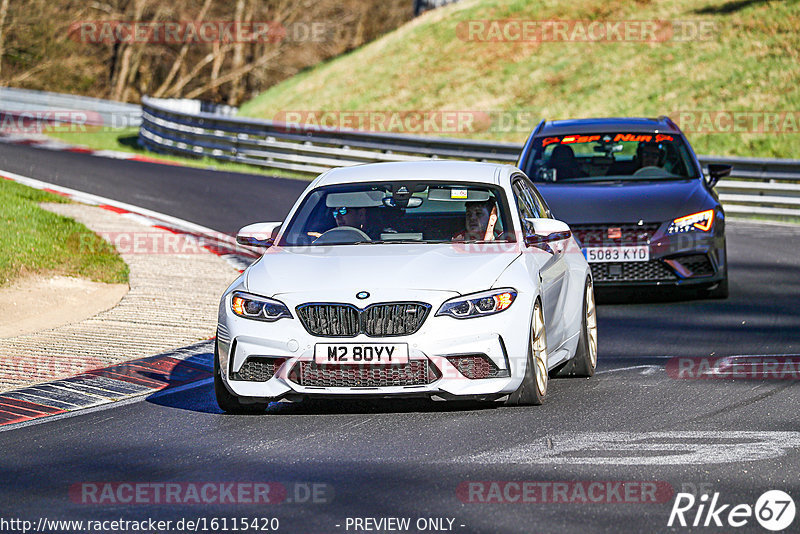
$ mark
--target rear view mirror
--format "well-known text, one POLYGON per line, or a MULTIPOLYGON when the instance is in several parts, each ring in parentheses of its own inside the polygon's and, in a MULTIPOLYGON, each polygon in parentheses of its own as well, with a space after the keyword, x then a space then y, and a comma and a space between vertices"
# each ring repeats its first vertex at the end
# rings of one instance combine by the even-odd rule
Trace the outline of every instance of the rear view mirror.
POLYGON ((548 168, 540 167, 537 172, 537 178, 545 182, 556 182, 557 178, 557 172, 555 168, 548 168))
MULTIPOLYGON (((413 196, 408 199, 408 202, 405 208, 416 208, 422 205, 423 199, 419 197, 413 197, 413 196)), ((398 206, 397 202, 395 201, 393 197, 389 196, 383 198, 383 205, 390 208, 393 208, 398 206)))
POLYGON ((245 246, 262 247, 268 247, 273 245, 282 224, 281 222, 268 222, 264 223, 256 223, 248 225, 239 230, 236 237, 237 243, 245 246))

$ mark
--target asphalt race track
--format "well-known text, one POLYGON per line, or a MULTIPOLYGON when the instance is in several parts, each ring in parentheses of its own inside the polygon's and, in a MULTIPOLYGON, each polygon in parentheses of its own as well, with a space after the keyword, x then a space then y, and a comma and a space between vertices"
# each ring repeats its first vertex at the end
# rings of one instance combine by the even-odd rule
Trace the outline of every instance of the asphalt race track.
POLYGON ((232 234, 249 222, 263 221, 269 216, 281 221, 308 183, 300 180, 221 172, 202 169, 96 157, 78 153, 49 151, 21 145, 0 144, 0 169, 89 193, 121 201, 186 220, 232 234))
MULTIPOLYGON (((724 301, 684 299, 675 295, 630 295, 599 306, 599 372, 592 379, 553 379, 544 407, 506 408, 483 404, 457 405, 418 401, 276 404, 265 415, 233 416, 220 414, 210 384, 0 433, 0 506, 4 518, 77 520, 158 519, 175 521, 218 518, 279 518, 279 532, 357 532, 355 518, 410 518, 411 532, 674 532, 710 530, 666 526, 677 492, 719 494, 719 503, 733 505, 719 516, 723 522, 734 504, 754 505, 761 494, 775 488, 800 498, 800 439, 798 371, 781 379, 725 378, 685 379, 676 372, 688 357, 783 355, 773 360, 782 366, 800 352, 800 259, 800 228, 728 221, 731 297, 724 301), (258 504, 126 503, 119 492, 101 504, 91 504, 92 482, 141 484, 266 483, 281 503, 258 504), (524 481, 533 489, 523 501, 517 490, 524 481), (631 493, 618 490, 622 481, 631 493)), ((255 220, 279 220, 304 186, 304 182, 105 159, 79 154, 47 152, 27 147, 0 145, 0 169, 145 207, 230 233, 255 220)), ((752 516, 743 528, 710 528, 714 532, 766 532, 752 516)), ((694 521, 697 505, 685 514, 688 522, 694 521)))

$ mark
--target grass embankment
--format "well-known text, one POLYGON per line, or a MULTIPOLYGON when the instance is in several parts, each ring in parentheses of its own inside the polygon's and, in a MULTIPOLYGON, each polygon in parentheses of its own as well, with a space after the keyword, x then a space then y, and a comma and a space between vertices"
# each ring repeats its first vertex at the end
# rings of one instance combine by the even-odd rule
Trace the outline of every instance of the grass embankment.
POLYGON ((26 187, 7 180, 0 179, 0 287, 16 279, 29 274, 56 274, 79 277, 106 283, 126 283, 128 279, 128 267, 111 245, 83 225, 69 218, 52 213, 41 208, 39 202, 69 202, 62 197, 46 192, 26 187))
POLYGON ((168 163, 174 163, 186 166, 228 172, 235 172, 251 174, 258 174, 308 180, 306 176, 288 171, 264 168, 238 163, 220 161, 208 157, 200 158, 193 158, 159 154, 142 148, 137 144, 138 134, 138 128, 124 128, 112 130, 96 131, 75 131, 69 127, 61 132, 55 129, 44 132, 48 136, 65 142, 74 145, 84 146, 94 150, 110 150, 126 152, 168 163))
MULTIPOLYGON (((615 0, 575 0, 567 3, 538 0, 465 1, 432 11, 358 50, 322 64, 277 85, 242 106, 239 114, 272 119, 287 111, 359 111, 458 110, 527 113, 509 127, 495 123, 487 130, 470 133, 469 137, 521 143, 540 118, 556 119, 601 116, 655 116, 683 111, 790 112, 800 115, 800 2, 721 0, 615 0), (465 39, 468 21, 507 20, 604 20, 668 21, 688 35, 703 21, 714 30, 699 39, 655 42, 483 42, 465 39)), ((800 133, 687 133, 698 154, 798 158, 800 133)))

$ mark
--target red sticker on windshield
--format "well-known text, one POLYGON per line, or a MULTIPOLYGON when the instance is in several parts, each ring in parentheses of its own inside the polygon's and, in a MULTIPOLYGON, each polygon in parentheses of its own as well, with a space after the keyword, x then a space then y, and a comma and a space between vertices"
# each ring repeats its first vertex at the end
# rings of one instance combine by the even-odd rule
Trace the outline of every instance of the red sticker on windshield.
POLYGON ((623 134, 617 134, 614 138, 613 142, 620 142, 618 141, 627 142, 649 142, 653 139, 652 135, 623 134))
POLYGON ((586 143, 599 140, 601 135, 596 135, 584 136, 576 135, 574 136, 566 136, 561 140, 562 144, 582 143, 586 143))
POLYGON ((548 137, 543 140, 542 145, 544 147, 548 146, 550 144, 556 143, 560 143, 560 138, 556 137, 548 137))

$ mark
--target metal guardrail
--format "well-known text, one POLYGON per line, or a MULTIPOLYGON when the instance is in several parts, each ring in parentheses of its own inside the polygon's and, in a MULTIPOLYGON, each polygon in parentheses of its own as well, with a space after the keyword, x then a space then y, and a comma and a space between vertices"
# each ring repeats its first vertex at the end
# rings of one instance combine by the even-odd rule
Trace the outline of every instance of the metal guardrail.
POLYGON ((497 143, 346 130, 327 131, 314 126, 288 127, 282 123, 243 118, 225 117, 208 113, 189 114, 169 108, 162 101, 143 97, 143 120, 139 138, 140 144, 153 151, 219 159, 308 174, 318 174, 332 167, 384 161, 407 161, 434 158, 453 158, 479 160, 514 162, 520 150, 519 144, 497 143))
MULTIPOLYGON (((82 96, 0 87, 0 114, 15 117, 37 111, 48 112, 70 110, 92 112, 107 127, 140 125, 139 140, 141 145, 155 152, 216 159, 314 175, 333 167, 384 161, 406 161, 436 158, 450 158, 515 163, 521 148, 518 144, 342 130, 331 131, 312 126, 286 127, 283 123, 235 117, 236 108, 183 99, 157 99, 144 97, 142 106, 82 96)), ((800 160, 743 158, 700 156, 701 164, 728 163, 735 167, 731 177, 718 183, 716 188, 728 214, 800 218, 800 160)))
MULTIPOLYGON (((342 130, 330 131, 314 126, 287 126, 276 122, 216 115, 202 112, 188 113, 174 109, 165 101, 144 97, 139 141, 141 145, 155 152, 211 158, 309 174, 318 174, 332 167, 384 161, 404 161, 434 158, 451 158, 514 163, 522 147, 516 144, 342 130)), ((728 214, 743 215, 758 215, 777 218, 800 217, 800 160, 765 159, 700 156, 701 164, 728 163, 734 167, 731 177, 718 183, 716 188, 728 214)))
POLYGON ((16 116, 36 114, 46 115, 48 113, 67 111, 85 112, 91 115, 89 124, 100 125, 111 128, 130 127, 140 127, 141 121, 142 107, 137 105, 89 97, 48 92, 4 87, 0 87, 0 109, 9 115, 16 116))

